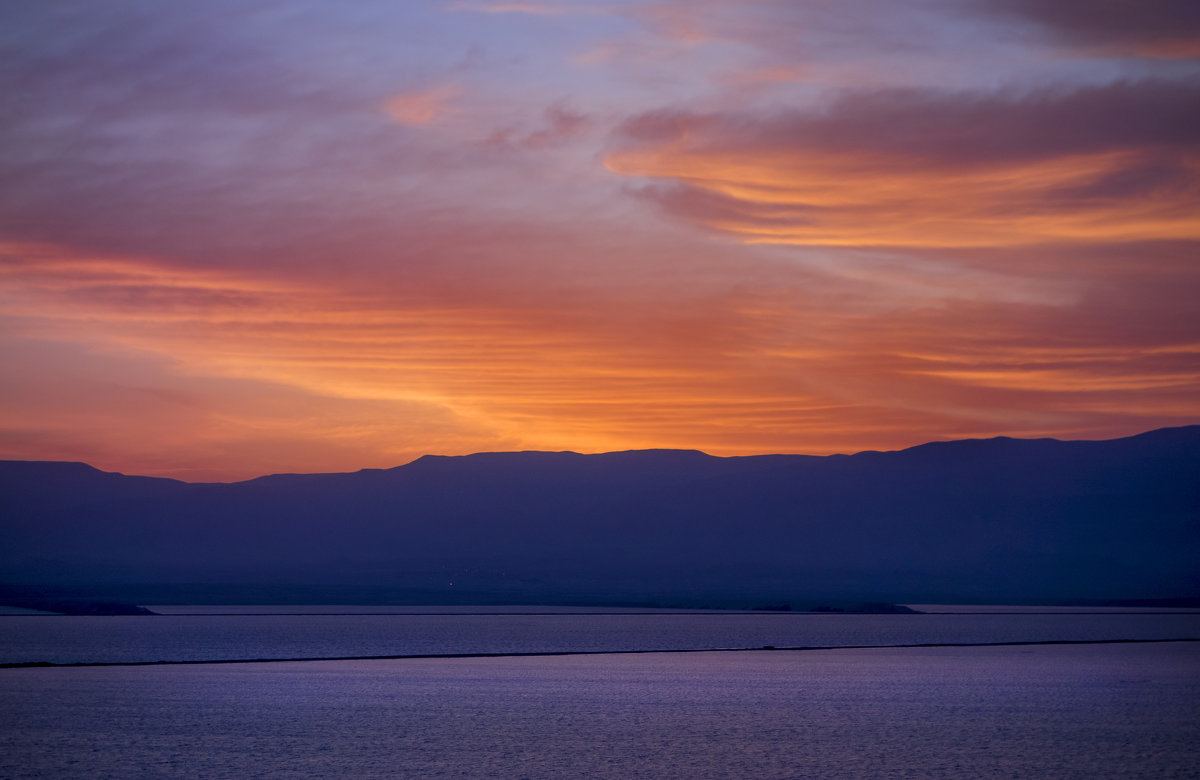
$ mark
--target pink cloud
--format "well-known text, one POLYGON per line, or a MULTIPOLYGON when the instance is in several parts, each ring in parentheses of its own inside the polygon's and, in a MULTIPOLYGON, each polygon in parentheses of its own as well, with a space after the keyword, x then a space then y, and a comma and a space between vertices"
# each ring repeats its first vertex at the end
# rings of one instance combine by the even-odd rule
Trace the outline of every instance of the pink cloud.
POLYGON ((385 103, 385 110, 390 117, 400 124, 410 126, 418 126, 436 123, 452 112, 455 99, 459 96, 461 90, 453 85, 442 84, 419 90, 401 93, 389 97, 385 103))

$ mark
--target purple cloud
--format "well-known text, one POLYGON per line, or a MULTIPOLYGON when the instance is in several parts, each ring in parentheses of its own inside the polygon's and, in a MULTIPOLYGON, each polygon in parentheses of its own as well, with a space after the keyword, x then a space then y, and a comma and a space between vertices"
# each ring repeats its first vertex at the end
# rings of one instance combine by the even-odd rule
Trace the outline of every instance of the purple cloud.
POLYGON ((1200 57, 1200 5, 1192 0, 984 0, 984 8, 992 13, 1032 23, 1064 43, 1103 52, 1120 52, 1159 57, 1200 57))

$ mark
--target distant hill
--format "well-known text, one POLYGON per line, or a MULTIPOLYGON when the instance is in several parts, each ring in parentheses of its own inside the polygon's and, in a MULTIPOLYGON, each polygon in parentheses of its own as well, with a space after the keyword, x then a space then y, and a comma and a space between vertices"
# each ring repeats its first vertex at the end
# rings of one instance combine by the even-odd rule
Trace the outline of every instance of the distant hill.
POLYGON ((502 602, 605 602, 737 605, 855 601, 1016 601, 1200 597, 1200 425, 1105 441, 991 439, 932 443, 900 451, 822 457, 787 455, 719 458, 692 451, 647 450, 590 455, 541 452, 487 453, 457 457, 427 456, 401 467, 344 474, 277 475, 231 484, 195 484, 102 472, 81 463, 0 461, 0 587, 19 594, 68 592, 139 601, 502 602))

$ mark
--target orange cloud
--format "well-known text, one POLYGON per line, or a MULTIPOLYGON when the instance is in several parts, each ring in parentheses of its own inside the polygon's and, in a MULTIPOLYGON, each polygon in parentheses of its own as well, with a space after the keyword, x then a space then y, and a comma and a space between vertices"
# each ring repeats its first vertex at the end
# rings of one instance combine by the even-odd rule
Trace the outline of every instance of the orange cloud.
MULTIPOLYGON (((1163 239, 1200 239, 1200 217, 1193 200, 1169 193, 1151 195, 1137 202, 1082 200, 1062 203, 1056 193, 1084 187, 1134 167, 1138 161, 1131 154, 1113 153, 969 170, 937 170, 866 157, 831 155, 791 158, 740 152, 729 154, 661 148, 649 151, 619 152, 607 157, 606 167, 620 174, 678 181, 685 189, 651 193, 672 211, 695 218, 712 228, 739 235, 751 243, 812 244, 839 246, 955 247, 1015 246, 1060 241, 1125 241, 1163 239)), ((1200 178, 1200 159, 1182 161, 1180 175, 1200 178)))
POLYGON ((390 282, 369 289, 221 270, 179 269, 148 259, 89 256, 54 247, 9 245, 0 254, 0 345, 24 371, 0 381, 0 456, 88 458, 107 468, 208 479, 243 477, 276 470, 309 471, 395 465, 428 452, 456 453, 501 449, 568 449, 592 451, 646 447, 686 447, 727 455, 777 451, 817 453, 903 446, 931 438, 999 434, 1118 435, 1200 416, 1196 387, 1197 344, 1171 331, 1127 333, 1122 342, 1095 325, 1113 313, 1106 303, 1087 315, 1060 303, 960 301, 932 306, 916 298, 905 307, 875 310, 856 281, 781 269, 740 292, 636 301, 617 290, 592 290, 587 300, 531 290, 524 300, 437 301, 436 296, 401 296, 390 282))
POLYGON ((754 243, 911 247, 1001 247, 1054 243, 1200 239, 1200 117, 1192 106, 1200 102, 1200 90, 1187 84, 1125 85, 1020 98, 951 96, 914 92, 885 92, 842 100, 823 114, 766 117, 678 114, 650 114, 625 125, 625 143, 606 157, 605 166, 616 173, 670 183, 643 192, 673 213, 754 243), (1094 126, 1099 115, 1109 124, 1094 126))

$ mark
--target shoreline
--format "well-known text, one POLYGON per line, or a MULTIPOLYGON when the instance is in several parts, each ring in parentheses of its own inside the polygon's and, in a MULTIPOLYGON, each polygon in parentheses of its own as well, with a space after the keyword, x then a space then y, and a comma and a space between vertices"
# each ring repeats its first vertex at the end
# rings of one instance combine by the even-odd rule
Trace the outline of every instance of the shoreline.
POLYGON ((1080 645, 1120 645, 1200 642, 1200 636, 1155 639, 1053 640, 966 643, 923 643, 864 645, 765 646, 736 648, 658 649, 591 651, 543 651, 487 653, 407 654, 266 658, 133 661, 59 662, 40 661, 0 663, 0 669, 20 669, 176 666, 286 663, 332 661, 427 660, 587 656, 718 653, 799 652, 842 650, 1012 647, 1080 645))

